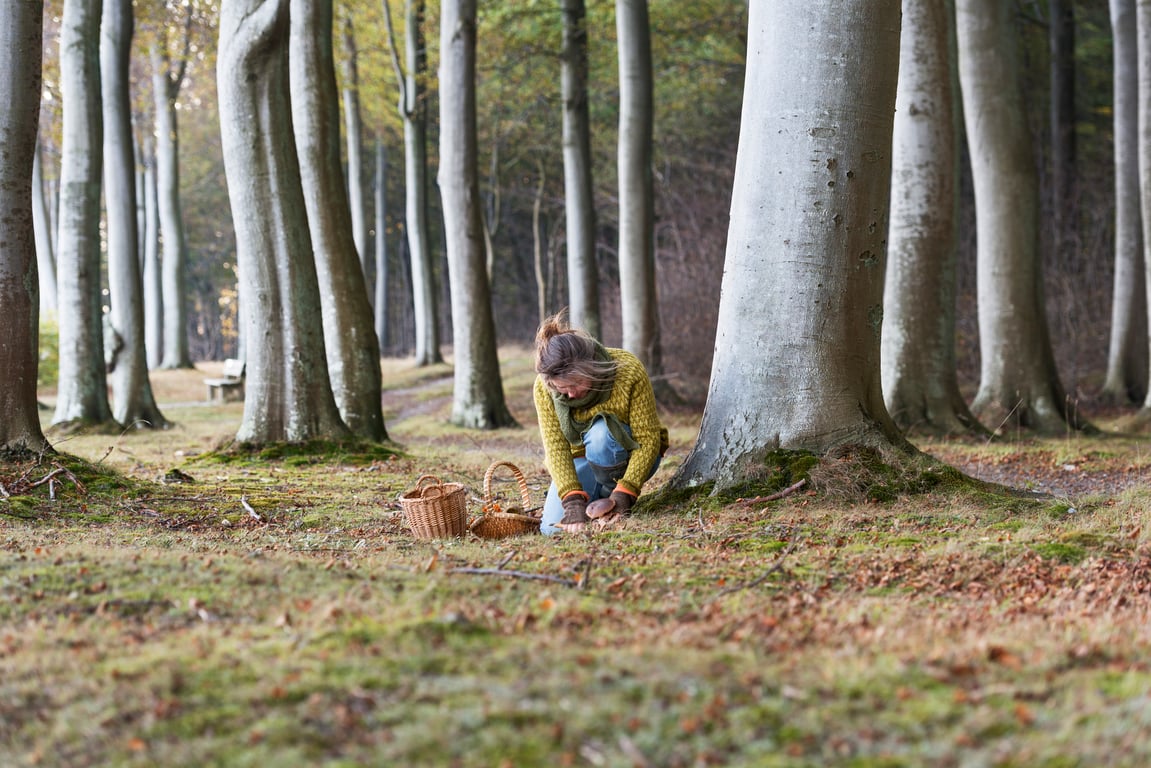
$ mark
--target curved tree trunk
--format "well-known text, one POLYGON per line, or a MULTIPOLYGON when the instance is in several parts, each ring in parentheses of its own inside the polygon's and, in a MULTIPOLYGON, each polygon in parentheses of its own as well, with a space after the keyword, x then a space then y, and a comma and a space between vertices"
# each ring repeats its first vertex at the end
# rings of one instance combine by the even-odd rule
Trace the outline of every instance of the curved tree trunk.
POLYGON ((371 271, 371 253, 369 247, 369 234, 363 164, 363 135, 359 98, 358 55, 351 18, 345 18, 343 27, 344 71, 343 105, 347 152, 347 196, 350 207, 352 235, 356 251, 360 260, 366 287, 371 271))
POLYGON ((504 400, 486 265, 478 179, 475 98, 476 0, 445 0, 441 7, 440 131, 440 159, 439 182, 443 203, 450 280, 454 346, 454 390, 451 422, 462 427, 488 429, 516 425, 504 400))
POLYGON ((159 251, 159 221, 155 156, 151 139, 146 136, 143 153, 145 165, 143 174, 144 230, 142 237, 143 245, 143 281, 145 321, 145 345, 149 370, 159 368, 162 362, 164 335, 164 315, 162 269, 159 251))
POLYGON ((946 435, 980 429, 961 395, 958 384, 955 345, 956 262, 958 206, 959 126, 952 2, 948 0, 903 0, 900 65, 893 133, 891 205, 881 347, 882 377, 887 410, 900 429, 946 435))
POLYGON ((319 292, 291 124, 288 70, 288 0, 225 0, 221 8, 219 57, 217 75, 221 112, 221 137, 230 198, 236 231, 240 297, 247 376, 243 417, 235 439, 243 444, 345 437, 349 432, 340 417, 330 386, 324 348, 319 292))
POLYGON ((0 100, 0 175, 0 283, 0 309, 5 319, 5 340, 0 345, 0 414, 0 454, 45 452, 49 447, 40 427, 37 402, 38 340, 39 308, 36 245, 33 217, 33 168, 36 152, 41 74, 43 6, 41 0, 0 0, 0 15, 5 21, 0 30, 0 100))
POLYGON ((415 362, 418 367, 442 362, 434 272, 427 218, 427 57, 424 33, 425 15, 425 0, 407 0, 405 18, 405 67, 400 65, 387 2, 383 3, 394 70, 401 85, 399 111, 403 122, 405 169, 405 225, 410 265, 415 333, 415 362))
POLYGON ((959 67, 976 202, 978 267, 978 316, 980 332, 981 383, 970 410, 983 424, 997 432, 1009 428, 1029 428, 1041 433, 1060 433, 1086 425, 1073 403, 1068 402, 1057 375, 1043 299, 1041 259, 1038 250, 1039 195, 1037 173, 1018 80, 1019 69, 1012 6, 996 0, 956 0, 959 67))
POLYGON ((176 104, 183 80, 186 55, 173 72, 167 46, 166 42, 151 47, 152 77, 156 127, 156 168, 157 200, 162 240, 163 344, 162 369, 192 368, 189 351, 187 312, 187 273, 188 250, 180 197, 178 115, 176 104))
MULTIPOLYGON (((332 0, 291 0, 290 78, 292 94, 292 117, 310 233, 320 288, 325 346, 333 394, 345 424, 356 434, 373 441, 386 439, 381 398, 381 378, 378 345, 362 267, 353 236, 353 219, 340 165, 339 116, 332 44, 333 19, 332 0)), ((356 166, 350 166, 349 173, 355 173, 356 166)))
POLYGON ((651 375, 662 373, 659 316, 655 282, 653 181, 651 168, 653 139, 653 77, 647 0, 616 0, 620 103, 618 156, 619 194, 619 261, 623 347, 637 356, 651 375))
POLYGON ((42 312, 48 312, 54 315, 57 309, 55 252, 53 239, 51 233, 51 220, 42 171, 42 147, 38 141, 34 156, 32 179, 32 207, 39 281, 40 308, 42 312))
POLYGON ((107 223, 107 245, 111 324, 122 345, 114 360, 111 372, 114 418, 125 427, 167 428, 168 424, 155 402, 150 383, 145 350, 143 284, 141 275, 136 205, 134 140, 131 125, 128 70, 130 45, 133 34, 132 0, 104 0, 100 49, 104 131, 104 170, 107 223))
POLYGON ((833 6, 801 0, 751 4, 749 16, 749 52, 716 344, 709 393, 697 442, 671 484, 680 487, 715 481, 719 487, 738 485, 761 474, 764 454, 778 448, 823 452, 847 443, 907 447, 884 407, 880 381, 880 334, 893 112, 898 67, 900 0, 853 0, 833 6))
POLYGON ((59 364, 57 398, 53 425, 110 425, 113 421, 107 394, 107 382, 104 359, 101 302, 100 201, 103 133, 100 99, 99 40, 101 0, 65 0, 61 28, 62 155, 61 160, 59 228, 57 260, 59 315, 59 364))
POLYGON ((1114 402, 1142 402, 1148 391, 1149 355, 1147 329, 1147 292, 1144 284, 1143 229, 1140 217, 1139 154, 1139 95, 1135 0, 1110 0, 1111 26, 1113 34, 1113 95, 1115 202, 1115 261, 1110 339, 1107 372, 1102 392, 1114 402))
POLYGON ((563 0, 563 49, 561 59, 561 85, 563 104, 563 149, 569 303, 569 320, 574 327, 582 328, 597 339, 602 337, 596 252, 596 221, 594 205, 588 98, 589 63, 585 0, 563 0))

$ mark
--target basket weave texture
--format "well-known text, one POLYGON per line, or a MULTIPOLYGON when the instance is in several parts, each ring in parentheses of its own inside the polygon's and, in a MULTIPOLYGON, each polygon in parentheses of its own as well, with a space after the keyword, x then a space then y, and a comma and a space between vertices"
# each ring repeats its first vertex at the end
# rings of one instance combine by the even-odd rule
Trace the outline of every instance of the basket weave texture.
POLYGON ((489 539, 498 539, 513 536, 540 533, 541 518, 527 512, 531 506, 531 498, 526 479, 521 471, 514 464, 504 461, 497 461, 491 465, 485 473, 484 484, 484 502, 480 515, 473 519, 469 526, 470 530, 480 538, 489 539), (519 489, 521 507, 510 506, 505 510, 499 501, 493 496, 492 483, 497 470, 502 467, 510 469, 519 489))
POLYGON ((423 475, 417 481, 415 488, 402 494, 399 499, 409 528, 418 540, 464 536, 467 530, 466 488, 460 483, 443 483, 437 476, 423 475))

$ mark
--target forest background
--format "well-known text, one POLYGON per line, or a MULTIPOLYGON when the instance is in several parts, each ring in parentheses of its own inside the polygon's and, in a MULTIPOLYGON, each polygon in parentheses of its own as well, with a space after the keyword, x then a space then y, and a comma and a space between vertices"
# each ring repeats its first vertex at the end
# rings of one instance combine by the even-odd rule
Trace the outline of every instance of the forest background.
MULTIPOLYGON (((939 765, 1146 765, 1151 761, 1147 651, 1151 571, 1146 436, 1093 431, 924 439, 931 461, 894 471, 865 449, 770 457, 764 482, 704 494, 667 491, 697 433, 698 409, 666 410, 673 444, 633 516, 596 535, 423 541, 413 536, 397 498, 431 469, 466 485, 474 514, 493 459, 511 459, 528 470, 532 498, 548 488, 529 394, 535 371, 524 347, 540 314, 564 304, 555 11, 548 3, 484 6, 480 26, 480 116, 487 211, 494 235, 496 315, 509 408, 525 429, 465 430, 448 425, 449 364, 414 367, 407 356, 382 361, 391 441, 357 449, 276 444, 227 450, 243 403, 206 404, 201 369, 153 370, 157 395, 172 406, 175 428, 71 434, 0 476, 0 762, 22 765, 939 765)), ((732 186, 732 180, 748 19, 742 3, 651 4, 656 66, 657 254, 666 373, 679 392, 698 403, 709 372, 732 186)), ((1062 379, 1077 402, 1099 389, 1111 278, 1110 43, 1103 9, 1078 4, 1075 216, 1055 249, 1057 205, 1042 201, 1048 308, 1062 379)), ((193 9, 192 57, 181 101, 183 193, 193 263, 189 330, 197 362, 234 354, 235 253, 214 110, 214 6, 138 5, 137 47, 193 9)), ((590 4, 598 245, 607 343, 618 343, 614 55, 610 5, 590 4)), ((1046 190, 1049 186, 1047 5, 1012 3, 1011 27, 1023 44, 1031 147, 1046 190)), ((365 121, 391 150, 399 140, 376 7, 345 4, 357 32, 365 121)), ((972 192, 964 167, 958 334, 961 381, 970 393, 976 370, 972 192)), ((396 214, 378 231, 390 237, 393 299, 385 353, 405 356, 412 337, 396 214)), ((55 10, 49 9, 44 174, 52 182, 55 10)), ((893 30, 899 3, 854 3, 857 28, 893 30)), ((135 55, 136 132, 147 138, 147 67, 135 55)), ((770 19, 788 30, 786 9, 836 16, 838 6, 772 0, 770 19)), ((433 212, 440 292, 446 291, 438 212, 433 212)), ((389 210, 399 213, 399 172, 388 175, 389 210)))
MULTIPOLYGON (((688 402, 703 403, 710 368, 724 258, 745 61, 747 3, 708 0, 694 3, 658 2, 650 6, 655 83, 654 184, 656 214, 654 240, 664 371, 676 391, 688 402)), ((554 312, 567 304, 559 62, 561 23, 559 6, 535 1, 479 7, 477 101, 482 195, 493 247, 492 298, 499 342, 528 343, 542 312, 554 312)), ((1042 190, 1041 237, 1048 314, 1058 370, 1069 397, 1082 407, 1099 392, 1107 362, 1106 330, 1110 321, 1114 242, 1111 94, 1111 37, 1106 6, 1075 2, 1075 131, 1074 218, 1067 227, 1067 247, 1056 249, 1051 189, 1049 32, 1044 3, 1020 3, 1015 19, 1023 53, 1024 92, 1042 190)), ((131 66, 135 129, 140 139, 153 125, 149 45, 163 32, 191 20, 186 75, 178 99, 181 197, 188 249, 186 325, 192 361, 218 360, 239 354, 234 240, 219 134, 215 65, 217 7, 197 0, 186 4, 139 3, 131 66)), ((348 95, 348 64, 354 55, 363 125, 362 179, 375 179, 377 141, 386 157, 384 226, 371 225, 370 238, 384 238, 388 272, 386 331, 379 342, 384 356, 409 356, 415 344, 410 272, 404 234, 404 174, 397 86, 380 3, 342 2, 336 6, 336 54, 342 94, 348 95), (354 35, 354 48, 340 43, 347 29, 354 35)), ((604 342, 620 344, 618 275, 616 249, 618 219, 616 165, 618 98, 613 2, 588 2, 589 88, 598 271, 604 342)), ((978 384, 979 358, 976 312, 974 208, 968 166, 962 162, 956 323, 959 382, 968 396, 978 384)), ((45 77, 41 121, 42 170, 49 194, 59 173, 60 98, 58 72, 59 2, 50 2, 45 14, 45 77)), ((433 187, 429 215, 442 339, 451 345, 450 306, 440 200, 433 187)), ((427 34, 429 100, 436 101, 437 34, 427 34)), ((53 380, 49 314, 41 382, 53 380)), ((429 107, 429 147, 436 146, 438 108, 429 107)), ((438 28, 437 7, 428 7, 427 30, 438 28)), ((428 179, 436 179, 436 151, 429 151, 428 179)), ((392 14, 402 32, 403 10, 398 3, 392 14)), ((367 263, 371 287, 375 265, 367 263)))

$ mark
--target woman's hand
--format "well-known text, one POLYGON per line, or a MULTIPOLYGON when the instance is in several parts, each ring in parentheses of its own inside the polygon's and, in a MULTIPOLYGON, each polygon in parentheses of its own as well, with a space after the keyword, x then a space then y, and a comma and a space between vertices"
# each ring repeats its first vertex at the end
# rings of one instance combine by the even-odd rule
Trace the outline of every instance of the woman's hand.
POLYGON ((611 493, 610 498, 615 503, 614 511, 624 514, 629 513, 632 506, 636 500, 636 496, 622 489, 618 487, 611 493))
POLYGON ((588 499, 587 494, 581 491, 572 491, 566 495, 562 501, 564 512, 563 518, 555 525, 558 529, 568 532, 577 532, 583 529, 589 519, 587 512, 588 499))

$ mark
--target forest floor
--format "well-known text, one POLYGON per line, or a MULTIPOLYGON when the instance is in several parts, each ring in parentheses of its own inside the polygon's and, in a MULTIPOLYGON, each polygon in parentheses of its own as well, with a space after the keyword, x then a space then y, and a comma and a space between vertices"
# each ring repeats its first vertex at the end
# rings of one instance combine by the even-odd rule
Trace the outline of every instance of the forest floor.
MULTIPOLYGON (((466 486, 469 513, 478 514, 487 490, 510 505, 518 494, 505 475, 485 489, 484 471, 498 460, 521 467, 535 505, 547 484, 530 398, 532 371, 525 350, 505 350, 502 363, 509 408, 523 428, 476 433, 447 426, 452 384, 449 365, 415 370, 408 361, 385 361, 385 416, 392 443, 382 449, 324 455, 223 453, 239 423, 243 404, 208 404, 203 380, 219 368, 156 372, 152 387, 172 430, 52 437, 59 455, 0 469, 0 764, 7 766, 705 766, 1145 766, 1151 758, 1151 437, 1111 433, 1103 416, 1099 435, 920 442, 920 449, 968 474, 1030 493, 941 479, 879 503, 866 483, 845 492, 808 487, 779 499, 685 496, 642 505, 620 525, 595 535, 421 540, 406 527, 398 497, 425 474, 466 486)), ((699 412, 664 412, 674 444, 651 485, 656 490, 681 465, 696 435, 699 412)), ((863 469, 849 463, 823 471, 845 477, 863 469)))

